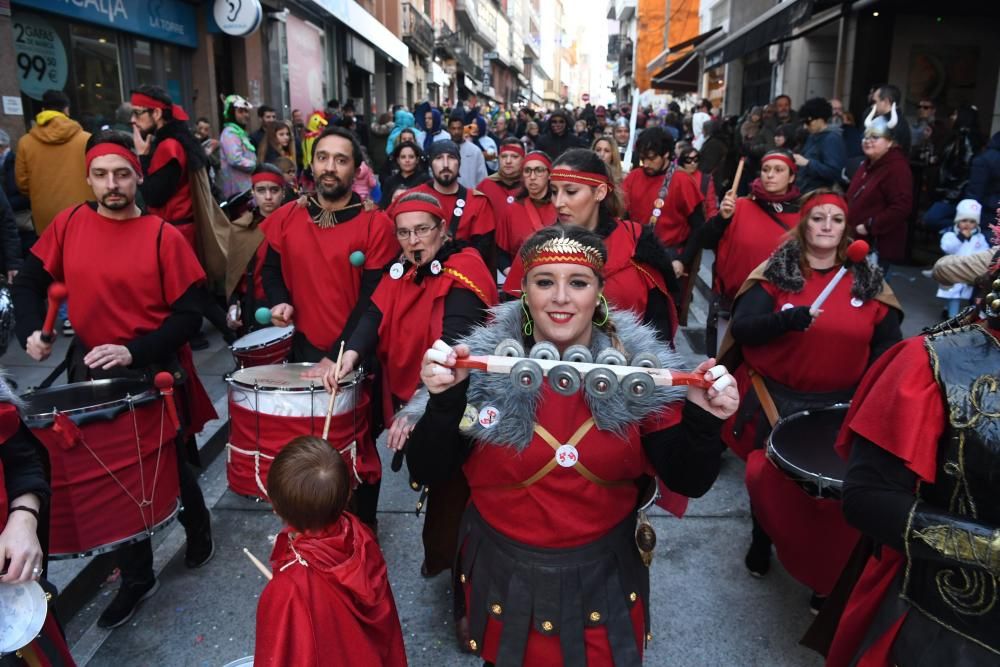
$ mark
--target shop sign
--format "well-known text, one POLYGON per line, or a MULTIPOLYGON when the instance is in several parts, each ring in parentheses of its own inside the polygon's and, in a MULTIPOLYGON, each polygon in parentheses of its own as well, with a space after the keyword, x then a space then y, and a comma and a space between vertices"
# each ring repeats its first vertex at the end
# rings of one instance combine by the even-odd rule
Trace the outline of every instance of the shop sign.
POLYGON ((47 12, 112 29, 133 33, 149 38, 173 43, 192 48, 198 45, 196 11, 194 5, 180 0, 14 0, 15 7, 47 12))
POLYGON ((12 31, 15 50, 15 71, 22 93, 33 99, 41 100, 45 91, 52 89, 61 90, 65 87, 68 74, 68 63, 65 47, 58 34, 48 21, 39 16, 19 12, 12 20, 12 31))
POLYGON ((263 11, 259 0, 215 0, 213 13, 213 17, 220 30, 229 35, 243 37, 251 34, 259 28, 263 18, 263 11))

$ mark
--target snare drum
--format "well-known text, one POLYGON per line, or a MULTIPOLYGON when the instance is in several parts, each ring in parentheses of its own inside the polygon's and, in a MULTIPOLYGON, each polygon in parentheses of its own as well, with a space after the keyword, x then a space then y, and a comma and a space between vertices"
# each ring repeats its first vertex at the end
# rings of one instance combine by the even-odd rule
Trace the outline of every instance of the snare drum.
POLYGON ((83 556, 113 550, 119 546, 146 538, 173 518, 178 510, 179 483, 174 436, 163 400, 156 389, 141 381, 126 379, 105 379, 44 389, 22 396, 26 403, 24 422, 48 450, 52 472, 50 555, 53 559, 83 556))
MULTIPOLYGON (((258 366, 237 370, 229 379, 230 440, 227 446, 227 475, 230 488, 238 494, 265 500, 268 470, 275 456, 293 438, 303 435, 322 436, 330 396, 319 378, 301 379, 301 373, 314 365, 306 363, 258 366)), ((357 480, 372 481, 372 474, 380 471, 369 424, 370 398, 365 388, 363 372, 359 370, 341 384, 335 399, 328 439, 335 448, 342 453, 357 480)))
POLYGON ((230 348, 238 369, 267 365, 279 364, 287 359, 291 349, 294 332, 294 325, 285 327, 268 327, 251 332, 235 341, 230 348))
POLYGON ((48 611, 48 600, 45 592, 36 580, 23 583, 5 584, 0 582, 0 656, 18 651, 32 642, 41 633, 48 611))
POLYGON ((805 490, 809 495, 824 498, 840 498, 848 464, 834 450, 835 442, 849 408, 849 404, 836 404, 828 407, 798 412, 780 419, 771 432, 767 444, 767 456, 772 463, 805 490))

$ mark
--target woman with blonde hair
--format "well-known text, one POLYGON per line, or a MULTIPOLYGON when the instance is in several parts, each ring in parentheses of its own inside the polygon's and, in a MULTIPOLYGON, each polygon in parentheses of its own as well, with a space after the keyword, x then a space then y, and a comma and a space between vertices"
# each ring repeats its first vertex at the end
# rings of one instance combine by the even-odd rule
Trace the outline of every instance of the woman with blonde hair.
POLYGON ((609 174, 616 187, 620 187, 623 177, 620 154, 612 137, 604 136, 600 136, 593 141, 591 148, 605 163, 608 168, 609 174))

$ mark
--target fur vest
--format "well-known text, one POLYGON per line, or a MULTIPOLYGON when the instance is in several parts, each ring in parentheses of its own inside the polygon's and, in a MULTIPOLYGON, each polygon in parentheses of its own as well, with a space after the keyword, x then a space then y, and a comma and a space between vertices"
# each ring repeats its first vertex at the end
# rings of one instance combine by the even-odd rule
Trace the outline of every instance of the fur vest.
MULTIPOLYGON (((805 278, 802 273, 800 265, 802 250, 798 240, 792 239, 778 247, 768 261, 764 271, 764 278, 786 293, 798 293, 805 287, 805 278)), ((883 274, 881 269, 866 260, 852 266, 853 283, 851 289, 852 296, 866 302, 880 295, 883 289, 883 274)))

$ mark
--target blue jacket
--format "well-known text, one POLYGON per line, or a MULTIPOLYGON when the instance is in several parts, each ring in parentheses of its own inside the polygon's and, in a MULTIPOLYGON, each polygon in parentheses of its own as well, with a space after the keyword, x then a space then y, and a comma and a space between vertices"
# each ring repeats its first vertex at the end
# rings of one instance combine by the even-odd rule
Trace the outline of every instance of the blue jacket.
POLYGON ((809 160, 809 164, 800 168, 796 176, 796 184, 803 193, 822 187, 832 187, 840 183, 841 175, 846 163, 846 152, 843 138, 830 128, 818 133, 809 134, 801 154, 809 160))
POLYGON ((983 207, 981 223, 983 227, 993 223, 997 210, 1000 205, 1000 132, 996 132, 991 139, 985 150, 972 160, 969 179, 966 188, 966 196, 976 199, 983 207))

